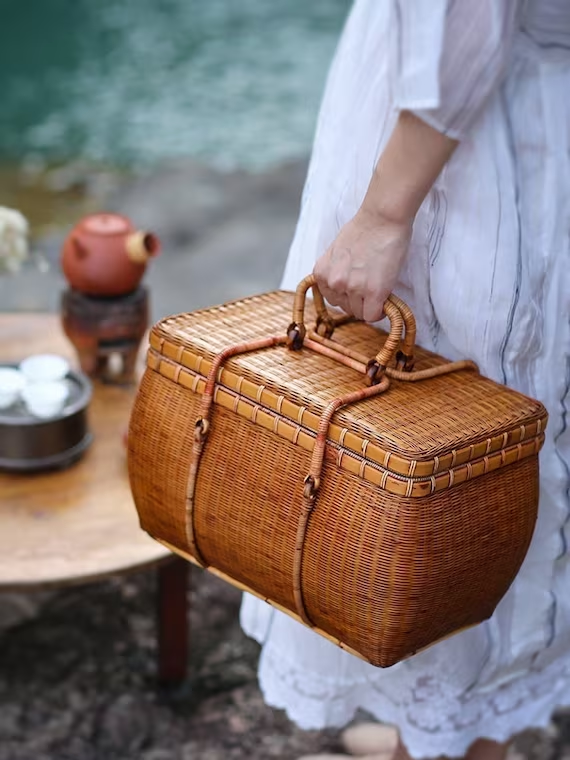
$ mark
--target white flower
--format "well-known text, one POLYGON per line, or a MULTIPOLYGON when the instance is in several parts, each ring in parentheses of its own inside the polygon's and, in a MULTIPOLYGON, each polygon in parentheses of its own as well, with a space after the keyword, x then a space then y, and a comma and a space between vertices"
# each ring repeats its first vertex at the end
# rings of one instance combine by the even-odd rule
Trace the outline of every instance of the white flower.
POLYGON ((29 226, 27 220, 19 211, 12 209, 0 206, 0 271, 14 272, 18 270, 23 260, 27 258, 29 252, 28 243, 29 226))

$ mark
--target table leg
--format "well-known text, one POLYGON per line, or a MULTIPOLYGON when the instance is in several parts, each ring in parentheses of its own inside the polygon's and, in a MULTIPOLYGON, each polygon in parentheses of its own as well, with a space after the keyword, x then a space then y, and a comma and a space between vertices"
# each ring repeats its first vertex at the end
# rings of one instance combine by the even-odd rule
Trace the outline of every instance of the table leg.
POLYGON ((189 628, 188 592, 190 567, 186 561, 177 556, 158 567, 158 614, 157 618, 158 658, 158 679, 161 686, 180 686, 186 679, 188 666, 189 628))

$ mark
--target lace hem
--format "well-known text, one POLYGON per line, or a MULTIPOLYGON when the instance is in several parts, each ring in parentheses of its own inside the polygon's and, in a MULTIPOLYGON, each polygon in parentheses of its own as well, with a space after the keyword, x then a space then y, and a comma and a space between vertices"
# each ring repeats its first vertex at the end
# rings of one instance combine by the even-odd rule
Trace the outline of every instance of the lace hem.
POLYGON ((475 739, 484 737, 502 742, 528 728, 546 728, 555 709, 570 706, 570 657, 562 662, 558 661, 541 671, 534 671, 487 694, 469 693, 457 696, 446 692, 444 684, 437 679, 437 674, 419 676, 405 698, 396 701, 381 685, 382 673, 376 678, 354 679, 337 679, 300 670, 267 643, 261 654, 259 674, 260 686, 266 702, 271 706, 285 711, 290 719, 305 730, 317 730, 329 727, 342 727, 350 723, 359 709, 364 710, 380 721, 397 726, 410 755, 418 760, 445 755, 453 757, 463 756, 475 739))

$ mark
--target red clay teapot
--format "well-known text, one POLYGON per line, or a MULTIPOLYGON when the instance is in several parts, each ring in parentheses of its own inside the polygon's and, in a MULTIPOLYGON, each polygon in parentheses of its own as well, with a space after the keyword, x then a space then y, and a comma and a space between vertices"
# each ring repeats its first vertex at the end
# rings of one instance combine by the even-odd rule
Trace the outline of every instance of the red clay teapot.
POLYGON ((160 242, 153 233, 136 230, 127 217, 112 213, 100 213, 86 216, 71 230, 64 242, 61 259, 61 264, 65 276, 72 288, 88 296, 110 297, 124 295, 134 291, 140 283, 150 259, 158 255, 160 251, 160 242))

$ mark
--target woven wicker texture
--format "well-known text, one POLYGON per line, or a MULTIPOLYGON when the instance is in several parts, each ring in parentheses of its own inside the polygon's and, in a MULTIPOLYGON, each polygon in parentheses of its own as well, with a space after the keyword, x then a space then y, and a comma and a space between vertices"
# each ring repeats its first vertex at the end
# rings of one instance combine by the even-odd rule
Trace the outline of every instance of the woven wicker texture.
MULTIPOLYGON (((225 348, 284 333, 290 322, 293 294, 277 292, 201 312, 166 319, 153 329, 148 362, 132 415, 129 438, 129 468, 131 484, 142 527, 157 539, 310 624, 323 635, 374 664, 387 667, 453 632, 488 618, 516 575, 532 537, 538 502, 538 456, 547 416, 541 405, 467 370, 416 383, 392 382, 387 391, 334 413, 315 501, 309 503, 304 480, 312 465, 318 421, 331 400, 363 388, 363 376, 330 358, 305 349, 294 353, 281 345, 227 359, 220 371, 203 452, 197 442, 195 423, 202 415, 206 377, 213 359, 225 348), (189 471, 198 462, 195 482, 189 491, 189 471), (192 531, 188 533, 189 503, 192 531)), ((361 323, 338 327, 333 338, 370 358, 377 354, 383 341, 378 331, 361 323)), ((444 364, 444 359, 417 349, 416 369, 444 364)))
MULTIPOLYGON (((449 452, 491 438, 522 425, 531 430, 533 422, 546 417, 542 405, 480 376, 475 379, 470 372, 461 372, 413 385, 395 383, 387 395, 355 405, 340 412, 336 418, 337 424, 388 450, 414 460, 432 460, 449 452)), ((211 358, 228 346, 274 335, 284 334, 290 321, 293 304, 293 293, 274 292, 208 310, 171 317, 158 324, 150 342, 157 349, 163 340, 174 347, 189 349, 187 356, 179 356, 178 360, 194 368, 191 355, 211 358)), ((336 397, 356 391, 363 386, 363 379, 355 372, 311 351, 292 352, 284 346, 237 357, 227 362, 226 369, 282 395, 286 389, 286 398, 320 417, 327 404, 336 397)), ((338 327, 333 338, 371 359, 378 352, 384 336, 377 329, 362 323, 353 323, 338 327)), ((447 363, 446 359, 417 348, 415 369, 419 370, 447 363)), ((314 314, 309 308, 309 322, 314 321, 314 314)), ((165 355, 176 356, 175 348, 165 355)))

